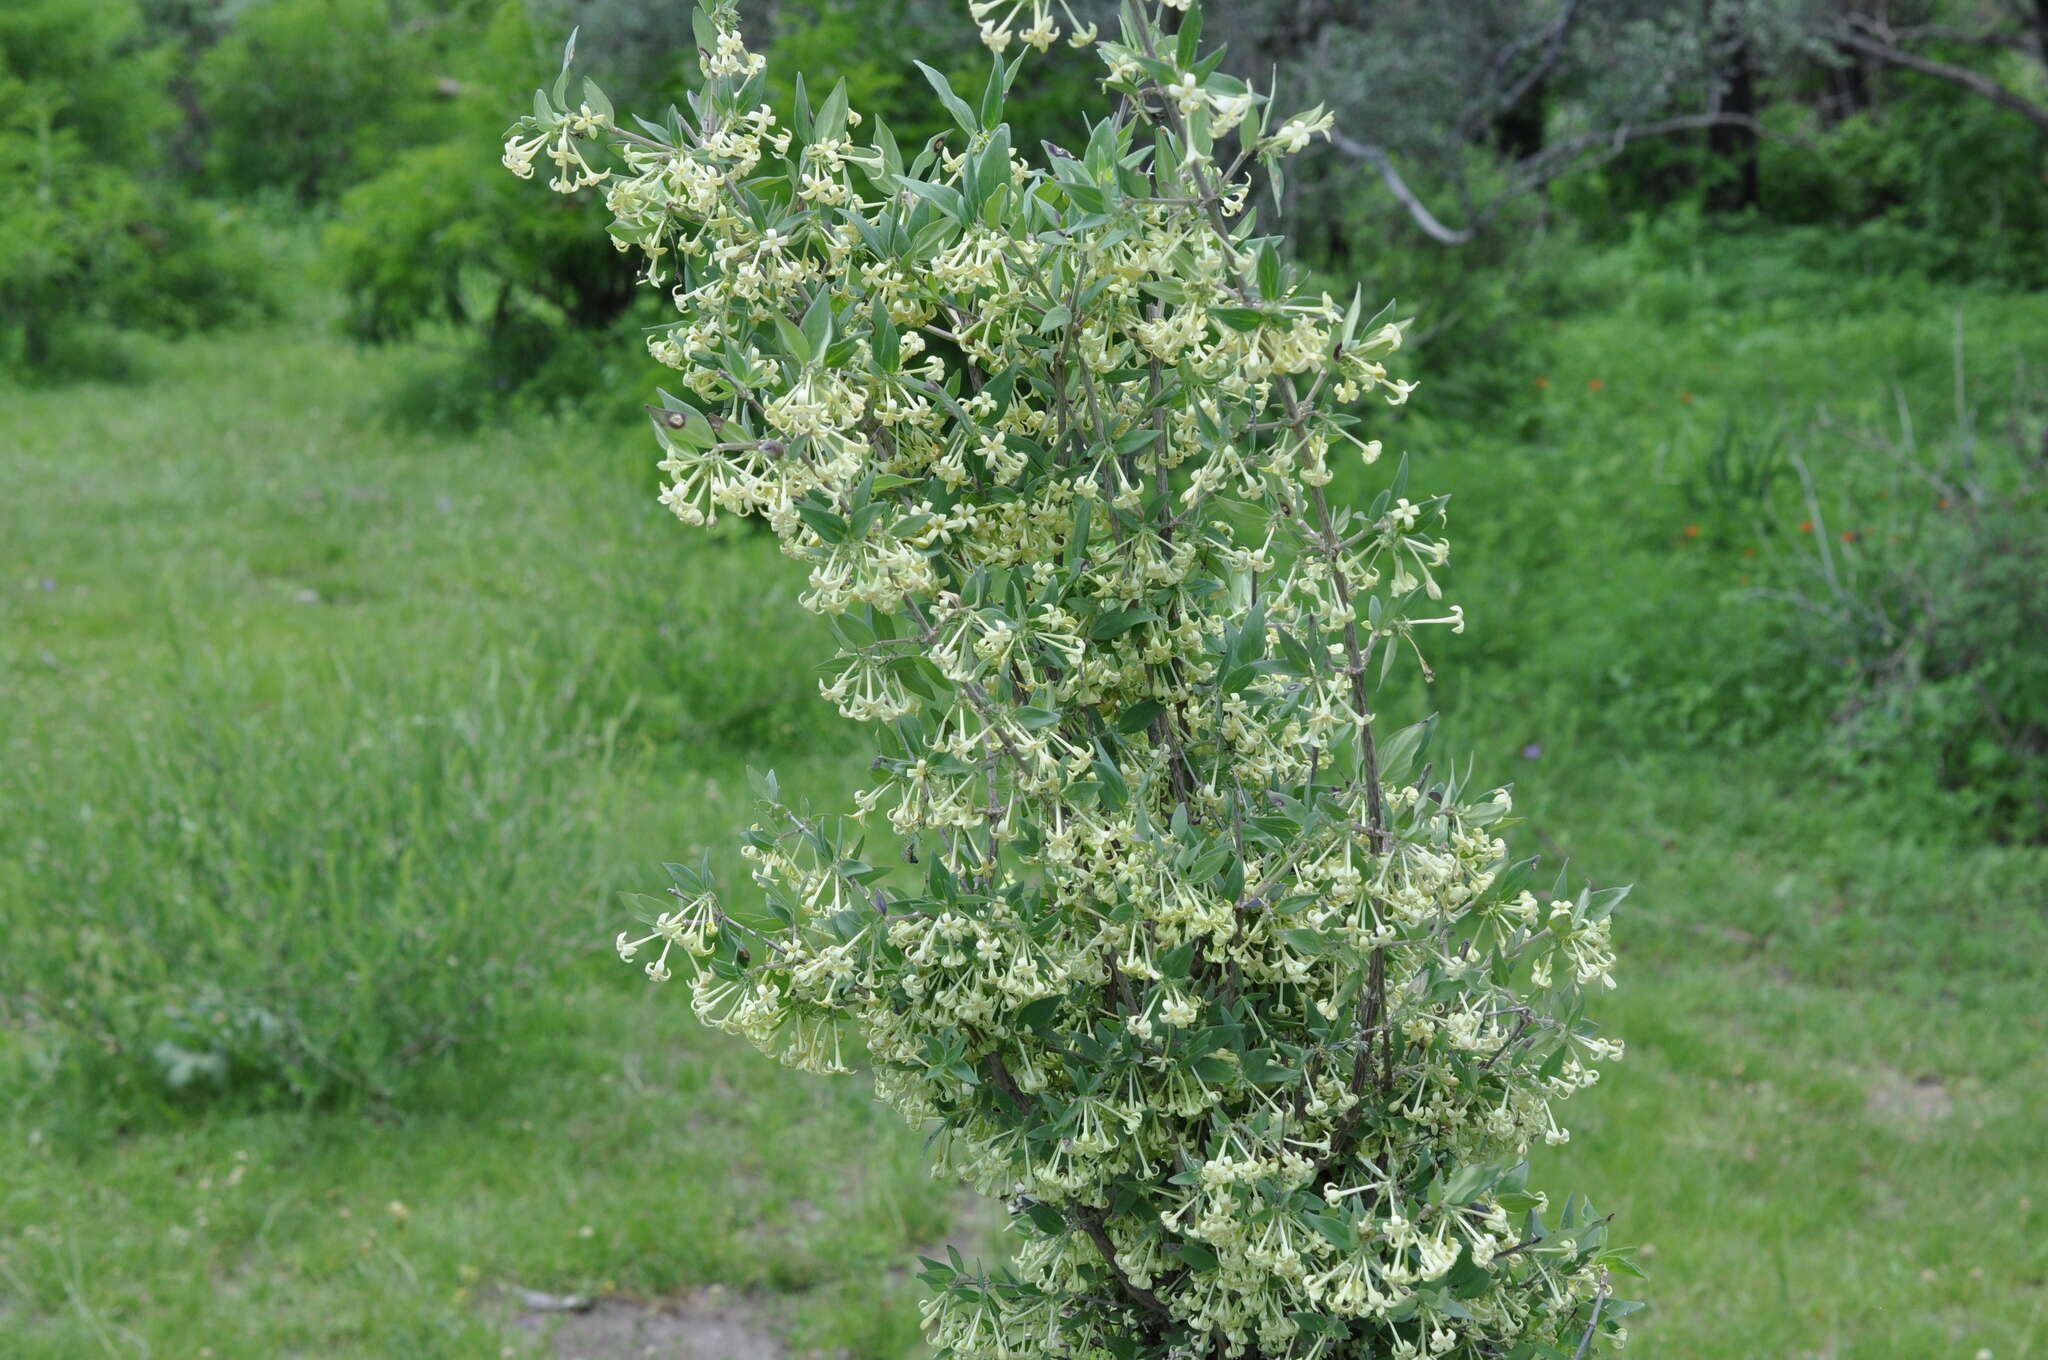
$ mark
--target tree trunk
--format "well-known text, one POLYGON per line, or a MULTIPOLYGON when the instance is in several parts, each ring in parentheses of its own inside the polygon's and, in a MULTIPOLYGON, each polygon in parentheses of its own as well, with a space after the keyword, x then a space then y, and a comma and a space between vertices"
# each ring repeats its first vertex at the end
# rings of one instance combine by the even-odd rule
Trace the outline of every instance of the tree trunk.
POLYGON ((1841 63, 1829 69, 1830 95, 1827 121, 1831 124, 1854 116, 1871 108, 1873 104, 1869 64, 1866 55, 1836 43, 1835 52, 1841 63))
POLYGON ((1511 161, 1525 161, 1538 154, 1545 148, 1545 131, 1547 110, 1546 81, 1537 79, 1513 106, 1500 110, 1493 122, 1493 138, 1498 149, 1511 161))
MULTIPOLYGON (((1760 205, 1759 139, 1753 124, 1719 123, 1708 130, 1708 148, 1714 169, 1708 190, 1707 208, 1716 213, 1739 212, 1760 205)), ((1725 82, 1720 111, 1753 119, 1759 111, 1750 39, 1746 32, 1733 33, 1718 73, 1725 82)))

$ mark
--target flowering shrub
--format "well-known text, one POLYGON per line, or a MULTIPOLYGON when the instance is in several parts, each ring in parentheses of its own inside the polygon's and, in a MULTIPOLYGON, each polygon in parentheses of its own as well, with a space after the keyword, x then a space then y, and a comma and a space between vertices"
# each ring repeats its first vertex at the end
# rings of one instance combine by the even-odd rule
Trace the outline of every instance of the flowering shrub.
POLYGON ((1403 326, 1304 291, 1247 206, 1249 167, 1272 175, 1329 122, 1318 108, 1285 119, 1200 48, 1200 14, 1127 8, 1118 41, 1084 28, 1119 102, 1078 152, 1026 159, 1002 119, 1018 46, 1043 51, 1060 37, 1044 3, 974 3, 996 67, 977 101, 924 72, 958 129, 908 152, 834 91, 783 121, 761 102, 763 60, 745 47, 728 0, 696 16, 704 83, 683 111, 623 128, 598 89, 559 82, 507 141, 506 164, 524 176, 545 158, 559 190, 604 184, 619 248, 637 250, 681 317, 650 342, 683 391, 651 413, 664 450, 665 502, 685 524, 759 515, 810 573, 805 605, 832 620, 841 646, 824 695, 876 733, 875 779, 847 813, 818 813, 761 776, 762 816, 744 838, 759 903, 734 901, 705 867, 670 866, 678 902, 618 948, 657 981, 686 972, 700 1017, 807 1071, 845 1072, 864 1059, 883 1097, 934 1134, 937 1167, 1008 1203, 1016 1259, 992 1274, 932 1261, 926 1326, 941 1355, 964 1357, 1567 1357, 1622 1333, 1612 1277, 1635 1272, 1590 1207, 1570 1199, 1556 1215, 1527 1184, 1527 1149, 1567 1138, 1552 1111, 1622 1050, 1585 1019, 1583 992, 1610 985, 1609 915, 1621 891, 1536 894, 1497 836, 1510 800, 1420 764, 1428 729, 1375 733, 1370 688, 1430 624, 1462 628, 1461 610, 1439 605, 1444 499, 1408 497, 1404 463, 1364 511, 1329 505, 1324 489, 1342 460, 1380 461, 1351 403, 1410 395, 1387 367, 1403 326), (871 863, 863 846, 878 822, 900 843, 903 868, 871 863))

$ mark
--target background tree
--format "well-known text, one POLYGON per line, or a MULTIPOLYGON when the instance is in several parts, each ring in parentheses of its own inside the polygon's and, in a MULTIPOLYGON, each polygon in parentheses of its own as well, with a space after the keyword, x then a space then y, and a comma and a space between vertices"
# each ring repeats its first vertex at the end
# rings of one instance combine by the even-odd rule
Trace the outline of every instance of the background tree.
POLYGON ((213 216, 177 198, 159 171, 156 150, 177 116, 166 92, 169 51, 145 45, 140 14, 129 0, 82 6, 59 0, 22 0, 0 11, 0 171, 10 187, 0 202, 0 361, 13 359, 43 371, 66 363, 103 374, 115 357, 104 343, 96 356, 73 342, 87 329, 113 322, 142 328, 181 329, 231 316, 250 300, 254 287, 249 265, 229 254, 213 216))

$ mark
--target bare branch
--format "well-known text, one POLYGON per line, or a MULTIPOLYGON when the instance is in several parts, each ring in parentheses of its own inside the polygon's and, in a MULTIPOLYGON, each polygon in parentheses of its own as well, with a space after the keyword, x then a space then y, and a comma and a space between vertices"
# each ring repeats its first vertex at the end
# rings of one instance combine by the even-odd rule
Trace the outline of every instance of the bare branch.
POLYGON ((1960 86, 2027 119, 2043 130, 2048 132, 2048 107, 2034 103, 1982 72, 1925 56, 1902 47, 1889 40, 1888 32, 1868 25, 1844 24, 1832 34, 1842 46, 1891 64, 1960 86))
POLYGON ((1962 45, 2015 51, 2032 54, 2034 49, 2029 38, 1995 30, 1978 31, 1937 24, 1922 24, 1888 29, 1887 36, 1895 45, 1919 41, 1947 42, 1962 45))
POLYGON ((1345 154, 1372 164, 1377 169, 1388 188, 1426 234, 1445 245, 1462 245, 1470 242, 1476 234, 1476 228, 1453 229, 1442 223, 1405 182, 1385 150, 1377 145, 1361 142, 1334 128, 1330 135, 1332 145, 1345 154))
POLYGON ((1566 0, 1555 20, 1542 34, 1519 39, 1507 44, 1496 54, 1492 71, 1492 84, 1497 87, 1509 64, 1522 51, 1538 42, 1544 43, 1544 51, 1540 59, 1493 103, 1497 110, 1512 109, 1557 65, 1582 6, 1582 0, 1566 0))
POLYGON ((1475 239, 1512 201, 1578 169, 1614 158, 1630 143, 1645 138, 1723 126, 1741 126, 1763 136, 1779 136, 1749 115, 1717 111, 1614 127, 1553 146, 1510 167, 1510 186, 1474 212, 1466 226, 1454 228, 1443 223, 1404 179, 1383 147, 1360 141, 1339 130, 1331 130, 1331 143, 1338 151, 1376 167, 1386 185, 1425 234, 1445 245, 1464 245, 1475 239))
POLYGON ((1154 1291, 1135 1284, 1125 1272, 1120 1262, 1113 1242, 1098 1211, 1090 1209, 1077 1209, 1074 1216, 1081 1228, 1095 1246, 1114 1277, 1125 1292, 1150 1312, 1161 1318, 1170 1319, 1172 1315, 1170 1310, 1154 1291))
POLYGON ((1609 1289, 1607 1277, 1603 1270, 1597 1290, 1591 1317, 1587 1328, 1574 1354, 1573 1360, 1584 1360, 1598 1331, 1600 1320, 1608 1297, 1609 1289))
POLYGON ((1557 14, 1546 27, 1514 36, 1494 50, 1485 76, 1485 93, 1470 99, 1457 121, 1457 136, 1462 140, 1471 141, 1486 121, 1514 108, 1556 68, 1563 56, 1566 44, 1583 6, 1583 0, 1566 0, 1557 14), (1543 50, 1530 67, 1509 84, 1509 69, 1523 54, 1540 45, 1543 50))

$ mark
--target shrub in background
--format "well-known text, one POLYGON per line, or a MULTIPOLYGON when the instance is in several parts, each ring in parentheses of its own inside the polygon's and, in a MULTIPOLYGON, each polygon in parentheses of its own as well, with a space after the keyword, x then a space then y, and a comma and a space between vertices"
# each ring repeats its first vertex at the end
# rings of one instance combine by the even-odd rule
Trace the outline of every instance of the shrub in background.
POLYGON ((1776 114, 1801 140, 1766 142, 1762 154, 1768 213, 1776 221, 1851 230, 1837 248, 1855 252, 1864 268, 2039 287, 2048 284, 2048 139, 2028 121, 1964 89, 1926 80, 1907 85, 1892 102, 1825 128, 1792 105, 1776 114))
MULTIPOLYGON (((431 136, 387 158, 381 171, 343 197, 329 240, 348 298, 347 326, 357 337, 379 343, 449 328, 455 342, 443 363, 423 367, 395 403, 414 419, 465 423, 496 407, 578 409, 597 392, 617 393, 641 381, 621 339, 662 316, 627 264, 608 251, 602 195, 587 188, 539 211, 518 205, 519 187, 494 170, 478 149, 501 141, 505 107, 517 98, 509 73, 546 70, 554 56, 537 35, 579 25, 583 47, 603 54, 605 83, 648 92, 673 87, 696 62, 686 9, 642 0, 569 5, 565 0, 507 0, 466 43, 452 44, 439 66, 452 90, 431 136)), ((863 107, 890 118, 919 142, 943 128, 910 92, 899 45, 916 39, 941 7, 928 0, 895 0, 882 4, 823 1, 777 9, 777 49, 791 54, 763 89, 764 100, 786 111, 797 97, 793 71, 829 69, 842 76, 863 107)), ((1083 85, 1076 60, 1026 105, 1026 122, 1049 135, 1067 126, 1083 85)), ((940 61, 964 69, 966 48, 979 52, 969 30, 965 42, 944 46, 940 61)))
POLYGON ((530 406, 577 405, 600 386, 616 388, 632 381, 632 367, 618 358, 620 332, 656 318, 629 265, 607 247, 601 195, 587 191, 557 199, 538 212, 488 160, 501 138, 511 73, 543 69, 551 59, 523 3, 511 0, 492 11, 478 38, 447 64, 453 95, 442 105, 436 136, 387 158, 380 172, 342 197, 327 239, 347 300, 345 326, 359 339, 383 343, 449 327, 454 342, 444 363, 422 369, 398 400, 405 413, 430 421, 465 423, 514 401, 530 406))
POLYGON ((1798 610, 1788 632, 1812 664, 1833 679, 1834 719, 1823 748, 1835 769, 1871 785, 1925 793, 1928 805, 1972 824, 1995 840, 2048 841, 2048 527, 2048 409, 2016 401, 2010 428, 1980 438, 1965 424, 1952 443, 1929 450, 1917 448, 1908 422, 1893 440, 1873 439, 1881 476, 1865 476, 1822 497, 1803 458, 1798 458, 1812 533, 1799 539, 1804 550, 1780 554, 1762 596, 1798 610))
POLYGON ((0 10, 0 173, 10 187, 0 198, 0 364, 98 375, 119 364, 103 333, 110 325, 177 330, 223 321, 249 305, 257 287, 252 264, 232 249, 215 214, 176 198, 152 171, 156 146, 175 116, 163 89, 168 51, 142 47, 138 12, 129 3, 78 5, 66 0, 19 0, 0 10))
MULTIPOLYGON (((657 981, 685 969, 699 1015, 803 1069, 843 1073, 865 1048, 880 1094, 934 1134, 938 1166, 1007 1203, 1017 1255, 1007 1270, 932 1261, 928 1331, 945 1357, 1556 1357, 1587 1354, 1633 1307, 1612 1293, 1630 1261, 1578 1199, 1555 1211, 1528 1186, 1530 1146, 1566 1138, 1552 1111, 1621 1050, 1585 1016, 1586 994, 1608 984, 1610 914, 1622 891, 1539 894, 1497 837, 1508 792, 1473 792, 1423 759, 1427 727, 1376 732, 1370 688, 1430 624, 1462 624, 1438 599, 1443 499, 1408 499, 1404 462, 1364 511, 1330 506, 1323 491, 1340 466, 1379 463, 1348 404, 1410 391, 1384 367, 1403 329, 1308 292, 1246 210, 1245 167, 1276 164, 1329 125, 1320 108, 1283 118, 1201 49, 1198 5, 1172 31, 1127 5, 1121 40, 1097 43, 1118 108, 1072 153, 1020 156, 1003 105, 1022 61, 1001 59, 977 98, 926 72, 954 128, 943 146, 910 151, 850 107, 844 85, 778 119, 727 2, 698 15, 704 83, 683 112, 622 127, 599 89, 560 82, 506 143, 505 163, 572 193, 602 187, 624 244, 682 310, 650 343, 684 390, 655 409, 670 508, 687 524, 758 515, 810 574, 805 604, 831 621, 842 644, 823 693, 875 732, 877 780, 846 814, 816 812, 763 775, 761 816, 744 841, 760 900, 742 902, 698 866, 670 865, 676 902, 651 904, 648 933, 618 942, 657 981), (870 825, 910 863, 891 871, 867 845, 870 825)), ((974 4, 994 50, 1059 40, 1046 4, 974 4)))
POLYGON ((239 13, 225 37, 203 54, 193 75, 206 128, 206 189, 221 194, 285 193, 304 205, 322 201, 377 170, 393 149, 419 141, 428 133, 436 90, 433 47, 419 31, 406 31, 387 0, 269 0, 239 13))

